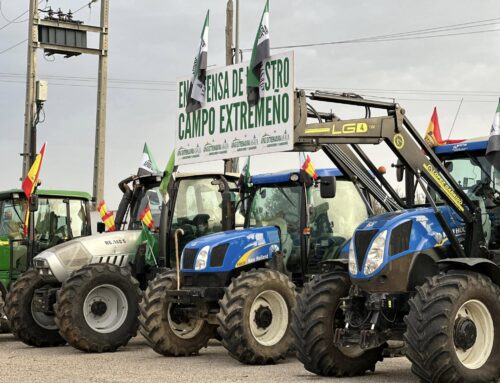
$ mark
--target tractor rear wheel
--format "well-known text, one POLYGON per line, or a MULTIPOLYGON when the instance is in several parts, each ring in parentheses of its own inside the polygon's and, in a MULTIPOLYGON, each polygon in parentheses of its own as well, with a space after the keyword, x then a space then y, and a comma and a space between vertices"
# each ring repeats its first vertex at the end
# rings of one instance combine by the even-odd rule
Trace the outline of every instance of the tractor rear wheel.
POLYGON ((131 274, 128 268, 106 263, 88 265, 74 272, 71 277, 64 282, 62 287, 58 292, 57 301, 55 305, 56 321, 61 335, 75 348, 87 352, 113 352, 118 348, 127 344, 129 340, 137 334, 138 324, 139 303, 141 298, 139 283, 131 274))
POLYGON ((345 274, 334 273, 315 276, 309 283, 305 284, 303 291, 299 294, 294 312, 293 325, 298 359, 304 364, 305 369, 313 373, 324 376, 335 376, 339 377, 361 375, 369 370, 374 372, 377 361, 382 361, 385 345, 375 348, 364 350, 357 346, 339 347, 334 344, 335 328, 345 327, 344 314, 340 306, 341 298, 348 296, 350 285, 349 277, 345 274))
POLYGON ((446 274, 437 275, 430 278, 421 286, 417 288, 417 292, 410 302, 410 311, 405 320, 407 327, 405 338, 408 344, 407 357, 412 363, 412 371, 424 382, 439 383, 443 382, 485 383, 496 382, 500 377, 500 288, 484 275, 469 271, 451 271, 446 274))
POLYGON ((9 326, 8 319, 5 313, 5 301, 6 297, 5 297, 3 289, 0 289, 0 333, 8 333, 11 331, 9 326))
POLYGON ((67 342, 60 335, 54 320, 54 316, 33 310, 33 300, 35 290, 48 285, 40 276, 36 270, 28 270, 19 277, 13 284, 10 291, 7 296, 6 312, 11 328, 13 334, 27 345, 39 347, 47 347, 63 345, 67 342))
POLYGON ((209 340, 215 337, 216 326, 212 325, 201 319, 191 319, 183 315, 182 307, 169 302, 165 302, 164 298, 166 291, 176 288, 176 274, 172 271, 168 271, 157 275, 149 284, 140 307, 140 332, 146 339, 151 347, 158 353, 165 356, 184 356, 197 355, 200 349, 207 346, 209 340))
POLYGON ((245 364, 269 364, 285 358, 293 346, 293 337, 291 327, 292 310, 296 301, 294 285, 287 276, 277 271, 268 269, 260 269, 243 272, 227 287, 223 299, 219 301, 220 310, 217 316, 220 325, 218 332, 222 339, 222 344, 229 352, 232 357, 245 364))

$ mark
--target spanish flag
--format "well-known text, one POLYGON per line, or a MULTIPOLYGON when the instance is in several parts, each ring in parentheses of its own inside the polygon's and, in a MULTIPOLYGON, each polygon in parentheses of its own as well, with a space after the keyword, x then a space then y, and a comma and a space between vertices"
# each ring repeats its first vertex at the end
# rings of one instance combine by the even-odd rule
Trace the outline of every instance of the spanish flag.
POLYGON ((463 139, 453 140, 443 140, 441 134, 438 117, 436 107, 434 107, 433 113, 427 129, 425 135, 424 139, 428 145, 432 147, 447 144, 455 144, 464 141, 463 139))
POLYGON ((110 211, 108 211, 107 206, 104 200, 102 201, 101 201, 97 208, 102 220, 104 223, 108 231, 116 231, 116 228, 113 213, 110 211))
POLYGON ((310 176, 315 180, 318 178, 315 167, 314 166, 309 155, 307 155, 302 165, 302 169, 310 176))
POLYGON ((46 143, 44 143, 40 151, 30 169, 25 179, 22 184, 22 188, 28 200, 29 200, 31 195, 34 191, 37 184, 39 174, 42 163, 46 145, 46 143))
POLYGON ((140 218, 143 223, 151 230, 154 228, 154 222, 152 214, 150 209, 149 204, 148 204, 140 215, 140 218))

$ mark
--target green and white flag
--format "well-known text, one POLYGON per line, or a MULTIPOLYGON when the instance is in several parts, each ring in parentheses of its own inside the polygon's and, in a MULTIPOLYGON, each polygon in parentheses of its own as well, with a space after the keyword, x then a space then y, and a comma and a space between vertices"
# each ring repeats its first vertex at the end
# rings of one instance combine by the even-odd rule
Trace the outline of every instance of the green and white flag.
POLYGON ((269 21, 269 0, 266 0, 266 4, 263 12, 258 30, 255 39, 252 51, 251 59, 247 73, 247 99, 250 106, 256 105, 259 100, 263 95, 264 91, 263 61, 270 57, 269 21))
POLYGON ((486 157, 488 160, 494 167, 498 171, 500 171, 500 99, 499 102, 491 129, 490 135, 486 152, 486 157))
POLYGON ((163 195, 165 204, 168 202, 169 198, 168 191, 168 187, 170 179, 173 177, 173 173, 175 172, 177 167, 175 165, 175 148, 172 152, 168 162, 165 169, 162 180, 160 184, 159 189, 160 193, 163 195))
POLYGON ((137 174, 139 176, 151 174, 156 174, 160 173, 160 171, 153 156, 152 155, 147 144, 145 142, 142 157, 139 166, 137 174))
POLYGON ((208 42, 209 20, 209 10, 207 12, 201 36, 201 41, 197 57, 195 59, 193 67, 193 76, 187 98, 186 112, 191 112, 201 108, 205 101, 205 87, 208 53, 208 42))

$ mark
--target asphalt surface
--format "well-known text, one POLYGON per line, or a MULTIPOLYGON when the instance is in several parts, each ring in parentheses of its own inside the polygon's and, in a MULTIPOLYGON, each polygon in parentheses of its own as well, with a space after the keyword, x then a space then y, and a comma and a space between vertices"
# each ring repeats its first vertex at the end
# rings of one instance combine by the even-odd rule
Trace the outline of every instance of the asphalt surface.
POLYGON ((102 354, 85 354, 68 346, 40 349, 29 347, 18 341, 10 334, 2 334, 0 338, 0 382, 52 382, 90 382, 94 383, 135 382, 151 383, 156 382, 195 382, 199 383, 210 382, 330 382, 338 383, 419 382, 411 373, 409 362, 404 358, 387 359, 377 365, 376 373, 370 373, 362 377, 350 378, 322 378, 307 372, 295 358, 290 358, 276 365, 266 366, 243 366, 227 355, 225 349, 217 342, 211 343, 208 348, 201 351, 199 356, 183 358, 169 358, 158 355, 148 346, 142 337, 134 338, 128 346, 114 353, 102 354))

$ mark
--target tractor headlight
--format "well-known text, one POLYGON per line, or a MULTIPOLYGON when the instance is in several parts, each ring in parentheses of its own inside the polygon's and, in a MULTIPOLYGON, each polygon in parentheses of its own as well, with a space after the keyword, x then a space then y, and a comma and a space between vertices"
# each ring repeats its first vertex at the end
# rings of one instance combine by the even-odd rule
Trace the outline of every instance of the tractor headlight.
POLYGON ((70 241, 58 247, 50 250, 54 253, 66 270, 75 270, 80 268, 90 263, 92 259, 92 255, 87 250, 80 242, 76 241, 70 241))
POLYGON ((208 255, 210 248, 211 247, 207 245, 200 250, 197 256, 195 266, 195 270, 201 270, 205 269, 207 265, 208 255))
POLYGON ((387 234, 387 230, 382 231, 373 241, 366 258, 363 273, 367 275, 373 274, 380 266, 383 262, 384 258, 385 246, 387 234))
POLYGON ((355 255, 354 247, 354 243, 353 239, 351 239, 349 247, 349 252, 348 261, 349 271, 351 275, 356 275, 358 272, 357 263, 355 255))

